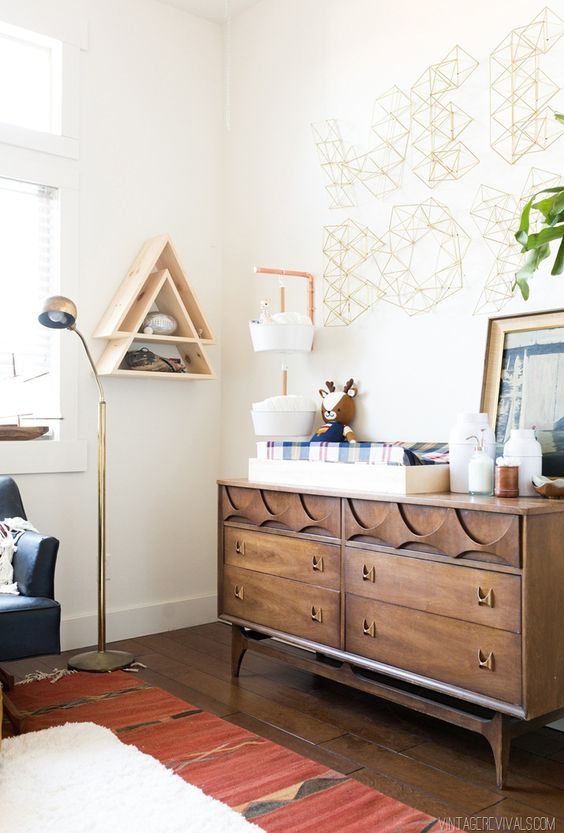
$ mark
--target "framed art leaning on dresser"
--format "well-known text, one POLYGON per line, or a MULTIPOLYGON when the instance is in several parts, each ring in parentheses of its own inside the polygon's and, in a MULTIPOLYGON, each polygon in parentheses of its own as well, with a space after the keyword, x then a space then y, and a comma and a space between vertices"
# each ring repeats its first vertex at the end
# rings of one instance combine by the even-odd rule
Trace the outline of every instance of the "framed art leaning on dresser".
POLYGON ((543 474, 550 476, 564 476, 564 310, 494 318, 489 321, 481 404, 481 411, 489 414, 500 452, 512 429, 535 428, 537 437, 543 449, 543 474))
POLYGON ((218 617, 232 624, 232 672, 237 677, 245 652, 250 649, 486 736, 495 756, 497 783, 503 786, 508 764, 511 738, 564 716, 564 655, 560 647, 564 624, 564 557, 564 502, 535 499, 480 498, 451 494, 396 496, 261 486, 247 481, 219 481, 218 617))

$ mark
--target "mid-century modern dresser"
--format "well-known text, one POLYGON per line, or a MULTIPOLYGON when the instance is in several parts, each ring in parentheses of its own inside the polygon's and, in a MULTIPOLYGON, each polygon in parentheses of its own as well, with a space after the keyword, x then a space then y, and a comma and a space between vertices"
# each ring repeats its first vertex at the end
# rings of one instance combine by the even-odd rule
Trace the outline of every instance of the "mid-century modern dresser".
POLYGON ((464 495, 443 494, 397 497, 262 486, 245 481, 221 481, 219 487, 219 617, 232 623, 233 675, 238 675, 244 652, 251 649, 477 732, 487 737, 494 753, 498 785, 505 781, 511 738, 564 715, 564 503, 539 499, 474 498, 464 495))

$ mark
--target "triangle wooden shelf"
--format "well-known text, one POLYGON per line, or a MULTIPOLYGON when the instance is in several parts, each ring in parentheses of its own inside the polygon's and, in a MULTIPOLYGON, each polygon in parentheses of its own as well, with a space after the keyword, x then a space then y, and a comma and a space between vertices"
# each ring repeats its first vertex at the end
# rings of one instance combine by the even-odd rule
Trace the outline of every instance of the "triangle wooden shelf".
POLYGON ((214 336, 180 262, 168 235, 161 235, 147 241, 136 258, 94 333, 94 337, 107 339, 108 343, 97 364, 98 373, 102 375, 175 379, 214 379, 215 375, 206 353, 205 346, 215 343, 214 336), (126 353, 134 343, 142 343, 154 349, 154 353, 161 354, 157 347, 161 345, 175 348, 187 369, 185 373, 136 370, 122 366, 126 353), (175 335, 146 334, 140 331, 146 315, 154 309, 173 316, 179 324, 175 335))

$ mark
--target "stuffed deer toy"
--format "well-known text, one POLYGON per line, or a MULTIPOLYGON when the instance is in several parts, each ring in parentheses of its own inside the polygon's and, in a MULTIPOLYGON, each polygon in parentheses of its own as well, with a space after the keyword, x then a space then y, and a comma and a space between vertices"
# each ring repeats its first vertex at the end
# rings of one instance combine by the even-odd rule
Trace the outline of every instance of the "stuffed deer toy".
POLYGON ((309 442, 340 442, 357 443, 356 437, 350 426, 355 414, 355 403, 354 399, 357 393, 357 388, 353 383, 352 377, 346 383, 342 391, 337 391, 332 381, 326 381, 327 390, 323 389, 318 390, 322 398, 321 412, 324 423, 313 436, 309 442))

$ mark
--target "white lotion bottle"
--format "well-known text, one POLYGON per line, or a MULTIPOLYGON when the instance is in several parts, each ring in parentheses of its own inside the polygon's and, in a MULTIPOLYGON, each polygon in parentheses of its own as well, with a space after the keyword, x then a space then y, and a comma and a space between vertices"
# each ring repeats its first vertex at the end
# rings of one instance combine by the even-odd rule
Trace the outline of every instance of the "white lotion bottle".
POLYGON ((468 466, 468 490, 471 495, 489 496, 493 495, 494 487, 494 461, 485 448, 485 428, 480 429, 480 437, 474 435, 466 439, 475 441, 474 452, 471 457, 468 466))
POLYGON ((475 444, 469 437, 477 436, 483 428, 484 434, 485 450, 494 462, 496 455, 496 446, 495 435, 488 421, 488 415, 484 413, 459 413, 449 435, 449 452, 450 486, 451 492, 462 493, 468 493, 469 489, 468 478, 468 471, 469 463, 475 448, 475 444))
POLYGON ((509 440, 504 447, 504 456, 514 458, 519 467, 519 495, 538 497, 532 483, 533 477, 542 475, 542 448, 535 436, 534 429, 512 429, 509 440))

